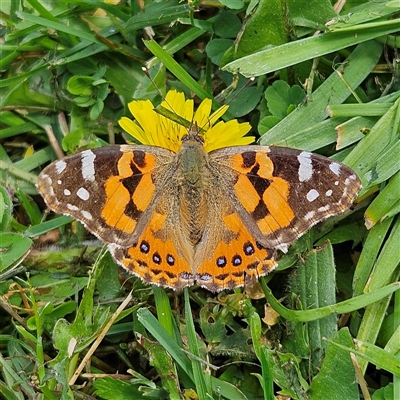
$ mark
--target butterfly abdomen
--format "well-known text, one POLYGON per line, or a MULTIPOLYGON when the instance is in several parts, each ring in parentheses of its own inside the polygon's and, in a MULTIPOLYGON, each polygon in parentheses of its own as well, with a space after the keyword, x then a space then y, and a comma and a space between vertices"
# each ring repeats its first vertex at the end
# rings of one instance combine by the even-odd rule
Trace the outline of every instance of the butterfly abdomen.
POLYGON ((180 217, 184 233, 190 244, 194 246, 201 240, 205 227, 208 213, 206 196, 208 181, 207 166, 207 154, 204 150, 202 144, 197 141, 188 139, 184 142, 180 151, 177 155, 179 176, 177 180, 177 189, 179 193, 180 207, 180 217))

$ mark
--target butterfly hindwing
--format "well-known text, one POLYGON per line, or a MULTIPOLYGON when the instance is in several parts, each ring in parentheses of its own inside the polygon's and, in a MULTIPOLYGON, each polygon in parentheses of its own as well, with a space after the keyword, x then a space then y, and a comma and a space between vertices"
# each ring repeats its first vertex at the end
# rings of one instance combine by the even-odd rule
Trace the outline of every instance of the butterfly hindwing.
POLYGON ((160 197, 154 210, 147 220, 143 231, 129 247, 123 247, 113 244, 109 244, 110 251, 116 261, 130 272, 138 276, 146 282, 171 287, 177 290, 193 284, 195 276, 191 269, 194 250, 183 233, 179 223, 181 219, 178 199, 175 194, 177 189, 172 176, 170 181, 163 186, 163 193, 160 197))
POLYGON ((268 273, 277 266, 275 259, 276 253, 275 249, 263 247, 249 231, 232 205, 229 199, 223 191, 219 189, 221 185, 213 185, 215 196, 212 201, 213 205, 209 210, 209 215, 202 240, 196 248, 194 263, 197 283, 213 292, 245 285, 268 273))

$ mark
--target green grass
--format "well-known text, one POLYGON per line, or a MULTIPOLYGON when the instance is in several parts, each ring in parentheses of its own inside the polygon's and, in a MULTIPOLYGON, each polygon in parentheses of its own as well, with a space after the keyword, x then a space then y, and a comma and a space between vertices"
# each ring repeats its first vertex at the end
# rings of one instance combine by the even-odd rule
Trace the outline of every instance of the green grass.
POLYGON ((397 1, 348 0, 338 14, 327 0, 246 2, 239 0, 203 3, 144 2, 144 10, 133 0, 112 5, 92 0, 67 2, 56 0, 1 1, 2 23, 0 116, 0 398, 74 399, 89 396, 104 399, 161 398, 272 399, 281 394, 293 399, 400 399, 400 297, 399 293, 400 231, 400 141, 399 6, 397 1), (39 172, 55 158, 55 142, 67 154, 113 142, 124 143, 124 135, 116 121, 128 113, 126 105, 131 99, 150 99, 156 104, 171 87, 200 99, 212 98, 214 110, 222 103, 229 103, 228 117, 250 122, 260 144, 275 144, 318 152, 346 163, 357 172, 364 185, 358 201, 349 213, 326 221, 296 242, 280 261, 278 270, 261 279, 258 287, 214 294, 195 287, 178 292, 147 286, 119 269, 104 248, 70 217, 49 215, 34 186, 39 172), (146 65, 153 83, 141 70, 146 65))

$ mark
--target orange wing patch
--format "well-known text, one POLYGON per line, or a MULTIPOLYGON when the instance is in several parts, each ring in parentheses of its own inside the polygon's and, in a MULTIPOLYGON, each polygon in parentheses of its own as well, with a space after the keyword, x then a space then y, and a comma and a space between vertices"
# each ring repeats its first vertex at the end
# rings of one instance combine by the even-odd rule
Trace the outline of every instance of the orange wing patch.
POLYGON ((176 290, 182 289, 184 286, 192 285, 194 281, 194 277, 190 270, 189 263, 193 256, 193 248, 190 246, 185 246, 183 241, 181 242, 180 232, 166 229, 166 223, 167 215, 154 211, 144 231, 137 241, 133 246, 126 248, 118 247, 111 244, 109 247, 112 254, 119 264, 148 283, 170 287, 176 290))
POLYGON ((289 198, 290 186, 289 182, 279 177, 273 176, 274 164, 265 152, 248 151, 241 154, 237 154, 232 157, 235 170, 242 173, 235 184, 234 189, 238 199, 247 211, 251 214, 260 230, 264 234, 272 234, 281 228, 287 227, 295 217, 294 212, 289 204, 289 198))
MULTIPOLYGON (((223 216, 223 224, 217 228, 221 231, 220 240, 216 241, 213 253, 208 257, 204 255, 204 250, 202 246, 198 248, 196 253, 203 259, 197 270, 197 283, 202 286, 213 292, 225 289, 230 289, 250 283, 254 278, 257 279, 261 276, 265 275, 277 266, 277 264, 274 259, 275 255, 275 250, 265 248, 257 242, 244 225, 236 211, 223 216)), ((209 240, 213 240, 213 231, 209 235, 209 240)), ((195 266, 196 264, 196 255, 195 256, 195 266)))
POLYGON ((129 151, 122 154, 118 162, 117 167, 119 175, 110 177, 105 183, 106 200, 103 208, 101 212, 101 216, 109 227, 114 227, 127 234, 133 233, 138 219, 143 212, 149 205, 153 198, 155 190, 155 186, 150 173, 145 173, 155 168, 155 155, 137 151, 129 151))

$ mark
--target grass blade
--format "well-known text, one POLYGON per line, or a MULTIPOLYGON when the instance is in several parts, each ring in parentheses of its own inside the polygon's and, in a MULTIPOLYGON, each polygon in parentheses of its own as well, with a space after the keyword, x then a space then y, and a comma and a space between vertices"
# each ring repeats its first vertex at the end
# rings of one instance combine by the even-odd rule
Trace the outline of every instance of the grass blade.
POLYGON ((364 29, 353 29, 349 32, 339 30, 334 33, 326 33, 277 46, 242 58, 229 63, 222 68, 233 73, 239 72, 246 77, 258 76, 282 69, 300 62, 315 58, 335 51, 341 48, 352 46, 361 43, 398 31, 400 20, 396 19, 381 24, 372 24, 364 29))

